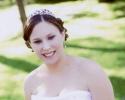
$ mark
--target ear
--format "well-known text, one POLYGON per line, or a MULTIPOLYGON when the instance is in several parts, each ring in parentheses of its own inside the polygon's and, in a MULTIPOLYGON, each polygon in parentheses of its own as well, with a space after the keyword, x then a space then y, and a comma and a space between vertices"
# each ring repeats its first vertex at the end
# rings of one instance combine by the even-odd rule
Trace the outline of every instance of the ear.
POLYGON ((65 31, 61 32, 63 39, 64 42, 65 40, 65 31))
POLYGON ((29 42, 30 41, 26 41, 25 43, 27 47, 31 49, 32 48, 29 42))

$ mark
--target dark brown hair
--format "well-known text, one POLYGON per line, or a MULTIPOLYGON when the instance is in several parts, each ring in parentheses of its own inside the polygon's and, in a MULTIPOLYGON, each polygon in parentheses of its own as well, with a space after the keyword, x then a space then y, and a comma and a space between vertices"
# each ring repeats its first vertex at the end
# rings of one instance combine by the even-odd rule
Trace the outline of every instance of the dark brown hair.
POLYGON ((29 39, 30 36, 33 30, 33 29, 35 26, 36 25, 41 22, 42 22, 43 19, 45 21, 51 23, 56 26, 59 30, 61 32, 63 32, 64 30, 65 34, 65 42, 67 40, 68 36, 68 34, 66 34, 67 30, 68 29, 64 28, 63 24, 64 22, 59 18, 57 18, 53 16, 45 14, 43 15, 38 14, 36 15, 35 15, 26 21, 26 22, 24 26, 24 32, 23 37, 27 46, 30 48, 31 48, 30 44, 28 43, 30 42, 29 39))

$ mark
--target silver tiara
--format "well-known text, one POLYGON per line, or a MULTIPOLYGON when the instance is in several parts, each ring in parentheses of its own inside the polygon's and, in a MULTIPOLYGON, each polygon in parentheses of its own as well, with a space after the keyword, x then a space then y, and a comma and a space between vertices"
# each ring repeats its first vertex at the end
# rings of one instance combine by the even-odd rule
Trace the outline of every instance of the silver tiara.
POLYGON ((32 13, 31 14, 28 18, 30 19, 31 18, 36 15, 50 15, 54 17, 56 16, 50 11, 46 9, 38 9, 40 10, 36 10, 32 13))

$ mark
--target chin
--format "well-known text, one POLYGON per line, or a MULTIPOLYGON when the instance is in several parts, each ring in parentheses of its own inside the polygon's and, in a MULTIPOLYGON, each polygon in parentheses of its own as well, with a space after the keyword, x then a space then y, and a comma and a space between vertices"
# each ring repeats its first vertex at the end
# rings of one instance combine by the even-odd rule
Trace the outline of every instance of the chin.
POLYGON ((55 58, 43 60, 45 64, 50 65, 56 65, 59 61, 59 57, 55 57, 55 58))

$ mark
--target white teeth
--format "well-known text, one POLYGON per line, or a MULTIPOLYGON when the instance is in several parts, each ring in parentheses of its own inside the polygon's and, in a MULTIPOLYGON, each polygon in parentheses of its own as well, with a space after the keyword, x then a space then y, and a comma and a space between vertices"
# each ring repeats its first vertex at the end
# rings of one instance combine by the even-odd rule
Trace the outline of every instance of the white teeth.
POLYGON ((54 51, 47 53, 44 54, 45 57, 49 57, 54 55, 54 51))

